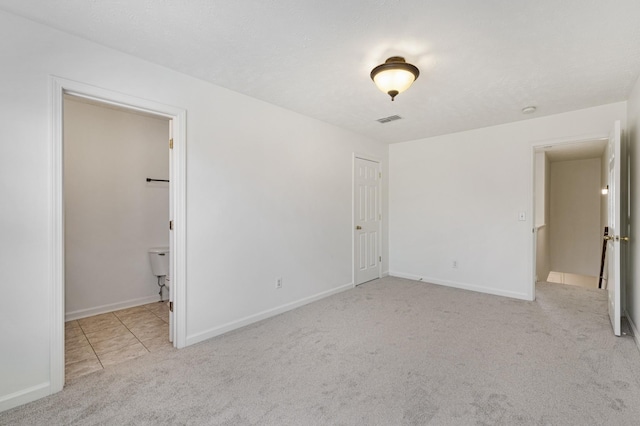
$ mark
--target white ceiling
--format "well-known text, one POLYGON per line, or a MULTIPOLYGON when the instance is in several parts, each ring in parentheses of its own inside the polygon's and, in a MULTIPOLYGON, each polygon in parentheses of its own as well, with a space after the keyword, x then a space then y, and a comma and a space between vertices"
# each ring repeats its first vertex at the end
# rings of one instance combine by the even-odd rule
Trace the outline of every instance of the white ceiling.
POLYGON ((531 118, 625 100, 640 73, 640 1, 526 0, 206 0, 159 1, 155 0, 0 0, 0 8, 202 79, 385 142, 399 142, 531 118), (369 77, 370 70, 389 56, 401 55, 421 69, 420 79, 394 102, 376 89, 369 77), (396 114, 404 119, 382 125, 374 120, 396 114), (531 104, 539 108, 534 115, 521 115, 521 109, 531 104))
POLYGON ((546 147, 540 147, 535 151, 544 151, 551 162, 579 160, 597 158, 601 158, 603 155, 607 147, 607 140, 593 140, 583 142, 562 144, 546 147))

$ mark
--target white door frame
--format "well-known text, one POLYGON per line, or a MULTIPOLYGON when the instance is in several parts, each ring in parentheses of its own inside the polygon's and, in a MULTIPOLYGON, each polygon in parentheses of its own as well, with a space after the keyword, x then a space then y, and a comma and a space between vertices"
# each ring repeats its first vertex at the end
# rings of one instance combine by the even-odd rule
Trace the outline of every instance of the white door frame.
POLYGON ((62 390, 64 383, 65 360, 64 347, 65 298, 64 243, 63 109, 64 95, 68 94, 131 110, 144 112, 168 118, 173 121, 173 148, 171 152, 173 169, 170 173, 170 189, 174 200, 169 216, 174 222, 174 247, 171 247, 172 281, 174 304, 174 347, 181 348, 185 346, 186 338, 186 231, 186 110, 78 82, 51 76, 50 81, 51 96, 50 100, 51 174, 50 201, 50 220, 52 233, 50 237, 50 274, 52 282, 50 288, 50 385, 52 393, 62 390))
POLYGON ((531 145, 531 204, 530 211, 532 212, 531 216, 532 236, 531 245, 532 249, 531 266, 530 270, 532 274, 531 279, 530 296, 529 300, 535 300, 536 290, 536 273, 537 261, 536 257, 537 233, 535 229, 536 220, 535 213, 536 209, 535 188, 536 183, 535 172, 536 153, 538 148, 549 148, 557 146, 577 144, 598 140, 608 141, 610 135, 606 134, 596 134, 594 135, 586 135, 566 138, 537 141, 533 141, 531 145))
MULTIPOLYGON (((352 246, 352 279, 353 287, 356 287, 356 258, 355 254, 356 244, 355 232, 354 232, 356 224, 356 208, 355 204, 356 200, 356 191, 355 187, 356 173, 356 160, 357 158, 378 163, 381 173, 384 173, 382 159, 378 157, 366 154, 353 152, 352 159, 352 185, 352 224, 351 228, 352 246)), ((382 215, 382 179, 378 179, 378 193, 380 194, 378 202, 378 210, 382 215)), ((382 256, 382 219, 379 220, 378 237, 378 245, 380 252, 380 256, 382 256)), ((378 261, 378 278, 382 278, 382 261, 378 261)))

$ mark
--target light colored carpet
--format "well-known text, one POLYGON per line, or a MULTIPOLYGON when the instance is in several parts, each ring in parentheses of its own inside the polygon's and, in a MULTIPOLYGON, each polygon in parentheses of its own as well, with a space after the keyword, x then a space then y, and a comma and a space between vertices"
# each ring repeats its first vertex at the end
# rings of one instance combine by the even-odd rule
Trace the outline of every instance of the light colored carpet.
POLYGON ((71 381, 62 392, 0 414, 1 425, 373 425, 429 424, 434 425, 638 425, 640 421, 640 354, 631 337, 614 338, 607 318, 605 292, 575 287, 539 284, 536 302, 526 302, 394 278, 385 278, 182 350, 153 354, 71 381))

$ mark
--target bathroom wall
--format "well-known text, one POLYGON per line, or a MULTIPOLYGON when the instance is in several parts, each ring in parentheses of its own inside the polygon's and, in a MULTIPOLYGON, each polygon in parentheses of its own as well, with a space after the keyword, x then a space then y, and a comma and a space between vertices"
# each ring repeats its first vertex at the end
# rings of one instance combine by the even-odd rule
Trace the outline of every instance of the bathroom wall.
POLYGON ((64 107, 65 237, 65 307, 67 320, 159 300, 157 280, 151 272, 147 251, 153 246, 168 246, 169 188, 167 183, 147 183, 145 178, 168 179, 169 169, 169 120, 92 104, 66 97, 64 107))
POLYGON ((600 226, 601 190, 601 159, 596 157, 591 159, 551 162, 550 225, 550 249, 551 269, 554 271, 593 276, 598 276, 601 259, 601 243, 602 239, 600 226))

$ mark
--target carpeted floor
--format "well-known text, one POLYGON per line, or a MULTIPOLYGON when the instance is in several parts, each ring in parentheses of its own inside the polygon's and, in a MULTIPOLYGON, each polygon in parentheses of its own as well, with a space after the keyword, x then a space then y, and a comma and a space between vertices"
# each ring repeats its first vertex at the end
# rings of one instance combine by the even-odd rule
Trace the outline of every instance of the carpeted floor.
POLYGON ((385 278, 182 350, 150 355, 71 381, 62 392, 0 414, 0 425, 15 425, 371 425, 640 425, 640 354, 632 337, 613 337, 606 312, 606 292, 556 284, 539 284, 536 302, 526 302, 394 278, 385 278))

